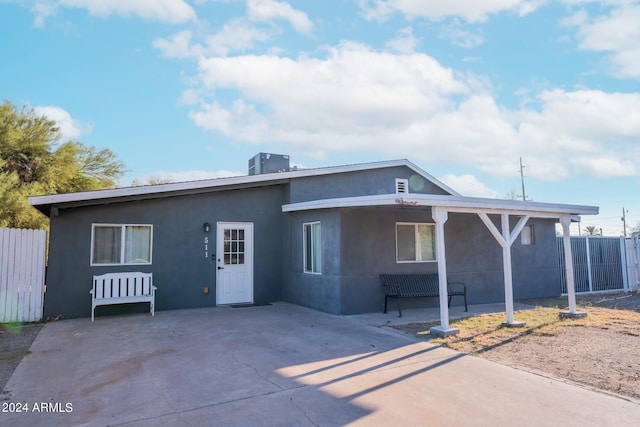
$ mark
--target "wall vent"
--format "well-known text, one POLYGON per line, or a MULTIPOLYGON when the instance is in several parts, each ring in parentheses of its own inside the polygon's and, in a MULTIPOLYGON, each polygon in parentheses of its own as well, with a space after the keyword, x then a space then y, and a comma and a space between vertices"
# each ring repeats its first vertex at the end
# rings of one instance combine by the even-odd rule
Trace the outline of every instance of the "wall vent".
POLYGON ((409 192, 409 186, 408 179, 397 179, 395 180, 396 190, 396 194, 410 193, 409 192))

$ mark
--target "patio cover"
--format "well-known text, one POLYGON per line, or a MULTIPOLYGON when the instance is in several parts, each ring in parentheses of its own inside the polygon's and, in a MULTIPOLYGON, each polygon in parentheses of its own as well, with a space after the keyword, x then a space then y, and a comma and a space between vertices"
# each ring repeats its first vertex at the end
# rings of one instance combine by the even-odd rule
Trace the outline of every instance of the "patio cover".
POLYGON ((450 326, 447 299, 447 273, 444 223, 448 220, 448 212, 477 214, 503 249, 506 324, 510 326, 518 326, 522 324, 514 320, 511 246, 530 218, 545 218, 558 219, 562 226, 569 309, 566 316, 579 316, 583 314, 576 311, 575 290, 569 228, 572 218, 582 215, 598 215, 599 207, 494 199, 465 197, 456 195, 452 196, 421 194, 386 194, 382 195, 327 199, 282 205, 282 212, 353 207, 395 206, 422 207, 431 207, 433 220, 436 224, 436 245, 438 257, 440 325, 431 329, 431 333, 441 336, 456 334, 458 330, 450 326), (499 215, 501 219, 501 230, 492 222, 488 215, 499 215), (510 216, 520 217, 516 225, 511 231, 509 220, 510 216))

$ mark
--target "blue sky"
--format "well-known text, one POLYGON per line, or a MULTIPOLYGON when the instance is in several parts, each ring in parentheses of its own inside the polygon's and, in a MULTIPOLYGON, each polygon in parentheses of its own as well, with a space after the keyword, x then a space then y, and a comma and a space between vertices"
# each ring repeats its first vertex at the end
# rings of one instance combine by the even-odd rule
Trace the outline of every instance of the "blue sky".
POLYGON ((128 167, 121 185, 152 176, 183 180, 246 174, 248 159, 259 152, 290 154, 293 165, 316 167, 406 158, 465 195, 506 198, 511 194, 522 195, 518 159, 523 158, 527 196, 536 201, 600 206, 601 215, 583 219, 582 228, 592 224, 611 236, 622 234, 621 209, 626 207, 629 226, 640 224, 640 24, 640 0, 338 0, 312 1, 241 0, 0 0, 0 97, 18 105, 28 105, 58 122, 66 139, 75 139, 100 148, 110 148, 128 167))

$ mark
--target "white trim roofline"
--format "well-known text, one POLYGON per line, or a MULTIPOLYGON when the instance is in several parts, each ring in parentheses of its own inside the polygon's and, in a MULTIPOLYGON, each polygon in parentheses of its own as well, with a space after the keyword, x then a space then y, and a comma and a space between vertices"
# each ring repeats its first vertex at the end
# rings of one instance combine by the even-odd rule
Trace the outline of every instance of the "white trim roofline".
POLYGON ((353 207, 404 206, 443 207, 447 212, 501 214, 506 213, 518 215, 527 215, 540 218, 556 218, 566 215, 597 215, 600 207, 594 206, 575 205, 496 199, 468 197, 457 195, 452 196, 424 194, 384 194, 386 195, 364 196, 318 200, 282 205, 282 212, 291 212, 309 210, 353 207))
POLYGON ((184 182, 132 187, 127 187, 111 189, 29 197, 29 204, 42 210, 46 210, 53 205, 72 203, 100 202, 106 200, 124 198, 147 198, 155 195, 159 197, 173 193, 188 193, 194 191, 204 191, 222 187, 256 185, 268 185, 279 181, 299 178, 360 171, 401 166, 406 166, 445 191, 454 195, 460 194, 406 159, 394 160, 300 170, 285 172, 212 179, 184 182))

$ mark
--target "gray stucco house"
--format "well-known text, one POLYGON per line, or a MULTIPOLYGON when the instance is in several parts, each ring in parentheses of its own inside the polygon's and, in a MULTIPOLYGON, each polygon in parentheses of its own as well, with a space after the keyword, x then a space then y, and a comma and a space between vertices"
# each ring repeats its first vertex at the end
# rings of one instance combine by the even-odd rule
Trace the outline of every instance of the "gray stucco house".
MULTIPOLYGON (((504 301, 508 304, 515 298, 558 296, 561 292, 555 225, 561 219, 568 235, 568 220, 572 215, 597 214, 597 207, 464 197, 406 159, 304 170, 288 170, 272 173, 254 168, 248 176, 54 195, 30 197, 30 204, 51 218, 45 316, 88 317, 91 311, 89 291, 93 274, 132 271, 152 272, 157 287, 156 310, 166 310, 243 303, 261 304, 284 300, 337 315, 382 311, 384 300, 379 273, 433 272, 467 284, 468 300, 473 304, 504 301)), ((136 306, 102 306, 96 314, 131 312, 136 306)), ((411 300, 417 306, 438 306, 438 298, 411 300)))

